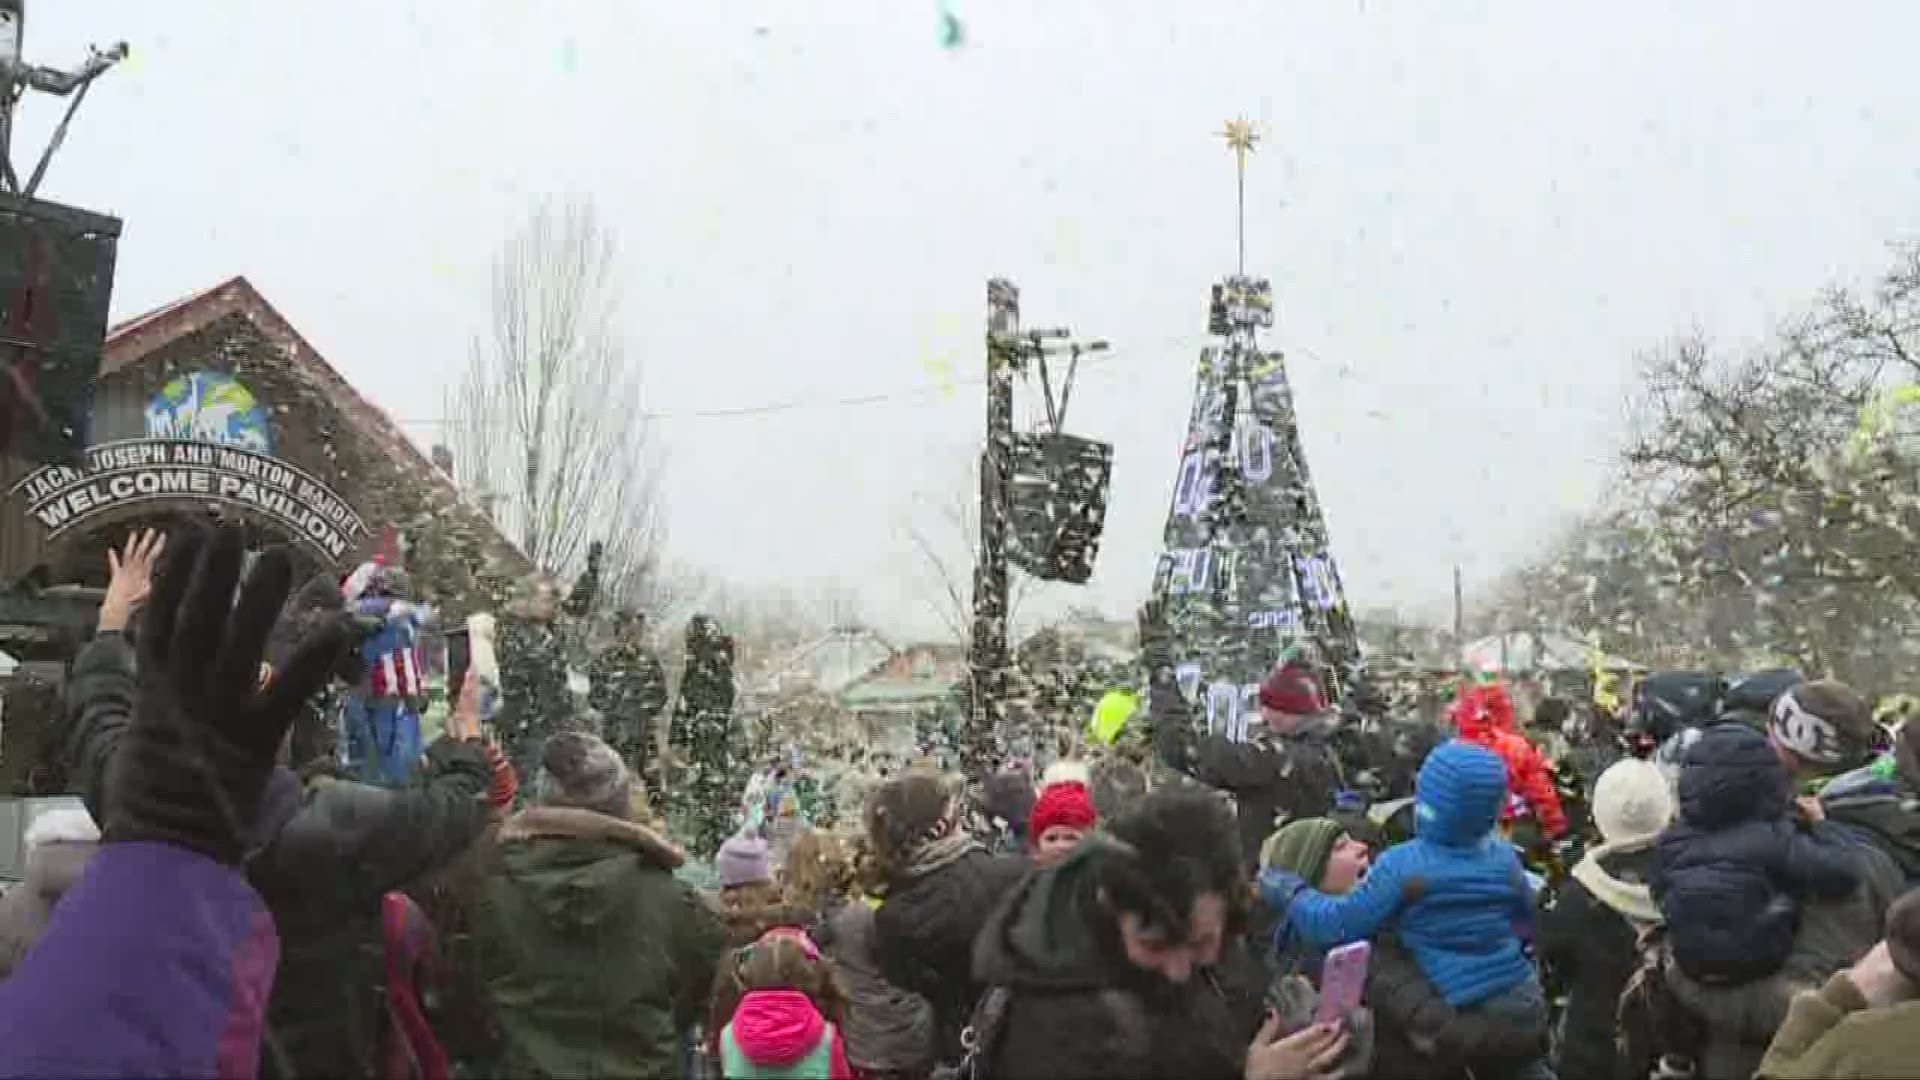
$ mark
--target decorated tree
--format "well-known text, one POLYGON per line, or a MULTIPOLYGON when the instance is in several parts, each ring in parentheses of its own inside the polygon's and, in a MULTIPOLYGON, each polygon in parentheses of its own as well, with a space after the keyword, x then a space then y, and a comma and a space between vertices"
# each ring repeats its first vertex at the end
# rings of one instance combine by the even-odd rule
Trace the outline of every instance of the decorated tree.
POLYGON ((732 831, 745 769, 751 765, 735 744, 734 706, 734 642, 709 617, 700 614, 691 620, 686 631, 686 661, 669 735, 676 761, 666 795, 668 812, 678 831, 699 855, 711 856, 732 831))

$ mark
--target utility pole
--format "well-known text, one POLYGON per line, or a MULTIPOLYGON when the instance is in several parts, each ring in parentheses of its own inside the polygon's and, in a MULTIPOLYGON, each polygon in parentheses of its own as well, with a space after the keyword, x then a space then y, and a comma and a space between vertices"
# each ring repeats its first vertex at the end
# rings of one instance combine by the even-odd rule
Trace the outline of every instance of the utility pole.
POLYGON ((23 54, 26 0, 0 0, 0 248, 7 256, 0 266, 0 448, 40 463, 76 455, 82 426, 74 421, 96 375, 107 322, 121 222, 114 218, 35 198, 52 159, 63 144, 75 114, 96 79, 129 54, 125 43, 90 51, 86 60, 67 70, 30 63, 23 54), (66 108, 48 142, 25 175, 14 166, 14 122, 18 106, 30 91, 67 98, 66 108))
POLYGON ((993 741, 1004 725, 1008 658, 1007 615, 1009 589, 1006 544, 1012 462, 1013 382, 1019 354, 1019 291, 1011 282, 996 277, 987 284, 986 375, 986 431, 979 466, 979 539, 973 585, 973 618, 969 644, 970 708, 960 747, 963 769, 970 778, 981 778, 991 771, 993 741))
POLYGON ((34 197, 52 157, 63 144, 73 118, 96 78, 130 55, 126 42, 119 42, 105 50, 90 48, 88 58, 69 71, 27 63, 23 56, 25 0, 0 0, 0 192, 34 197), (70 99, 67 108, 28 179, 23 184, 11 161, 14 109, 28 89, 70 99))
POLYGON ((1453 566, 1453 632, 1456 669, 1463 674, 1466 672, 1465 640, 1464 597, 1462 571, 1459 563, 1453 566))
POLYGON ((970 705, 959 749, 963 770, 973 781, 982 779, 995 769, 1008 744, 1007 702, 1011 664, 1008 639, 1009 591, 1008 541, 1016 460, 1013 402, 1015 377, 1037 369, 1047 392, 1048 413, 1056 428, 1063 416, 1073 370, 1070 366, 1057 408, 1045 365, 1049 355, 1069 354, 1076 366, 1081 354, 1106 350, 1106 342, 1077 343, 1068 329, 1021 330, 1018 288, 1004 278, 994 278, 987 283, 986 370, 986 432, 979 465, 979 540, 973 583, 972 625, 969 642, 970 705))

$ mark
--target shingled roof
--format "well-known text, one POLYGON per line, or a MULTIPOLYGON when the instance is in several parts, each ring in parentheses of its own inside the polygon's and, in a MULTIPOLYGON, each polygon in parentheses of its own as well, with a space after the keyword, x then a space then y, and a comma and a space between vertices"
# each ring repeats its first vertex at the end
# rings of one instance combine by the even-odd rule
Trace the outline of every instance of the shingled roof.
POLYGON ((338 407, 357 435, 391 462, 405 482, 418 484, 437 511, 451 516, 455 524, 481 540, 500 575, 515 578, 531 573, 533 566, 482 510, 467 500, 449 475, 434 465, 389 415, 354 388, 242 275, 118 323, 107 332, 98 373, 103 378, 139 360, 172 341, 236 314, 244 317, 287 356, 292 371, 338 407))

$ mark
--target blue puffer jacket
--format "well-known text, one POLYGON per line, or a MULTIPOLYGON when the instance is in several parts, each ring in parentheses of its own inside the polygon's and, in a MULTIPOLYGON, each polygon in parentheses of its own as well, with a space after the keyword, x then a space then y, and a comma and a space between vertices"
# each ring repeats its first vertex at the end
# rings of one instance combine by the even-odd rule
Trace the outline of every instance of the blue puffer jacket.
POLYGON ((1771 975, 1785 963, 1797 929, 1801 903, 1808 899, 1844 899, 1857 888, 1861 864, 1851 842, 1831 825, 1798 823, 1788 816, 1792 781, 1763 734, 1743 724, 1727 723, 1710 726, 1686 753, 1679 781, 1680 817, 1660 837, 1648 878, 1652 893, 1663 914, 1676 962, 1686 974, 1706 985, 1738 984, 1771 975))
POLYGON ((1532 895, 1516 854, 1492 831, 1507 796, 1505 765, 1495 752, 1455 739, 1433 750, 1422 765, 1416 787, 1416 838, 1392 847, 1375 862, 1360 885, 1343 896, 1332 896, 1307 888, 1298 876, 1270 868, 1259 877, 1262 899, 1286 915, 1290 931, 1308 945, 1323 948, 1368 938, 1384 928, 1393 927, 1420 967, 1450 1005, 1461 1008, 1495 997, 1535 977, 1522 948, 1522 938, 1532 936, 1532 895))

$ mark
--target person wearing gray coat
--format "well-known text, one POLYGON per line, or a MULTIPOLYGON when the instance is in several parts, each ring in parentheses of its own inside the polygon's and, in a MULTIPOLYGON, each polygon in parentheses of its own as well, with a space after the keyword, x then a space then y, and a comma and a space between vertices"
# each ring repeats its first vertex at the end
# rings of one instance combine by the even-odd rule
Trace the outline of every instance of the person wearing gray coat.
POLYGON ((860 1075, 870 1077, 914 1077, 924 1075, 933 1066, 934 1028, 931 1006, 924 997, 886 982, 874 953, 874 908, 858 897, 833 911, 814 932, 851 1004, 842 1026, 847 1058, 860 1075))

